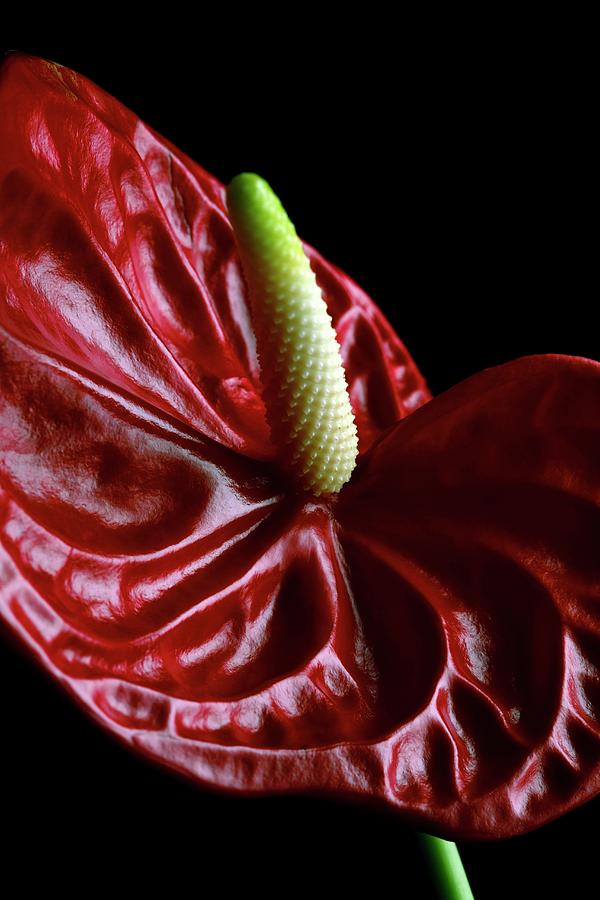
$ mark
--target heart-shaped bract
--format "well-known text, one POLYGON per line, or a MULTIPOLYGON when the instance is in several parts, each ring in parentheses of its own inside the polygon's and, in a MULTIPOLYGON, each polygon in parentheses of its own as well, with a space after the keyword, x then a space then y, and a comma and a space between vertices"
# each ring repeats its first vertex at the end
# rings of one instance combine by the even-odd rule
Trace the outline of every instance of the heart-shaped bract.
POLYGON ((266 424, 247 297, 220 184, 85 78, 42 60, 16 55, 4 62, 0 81, 0 614, 51 671, 106 728, 143 753, 202 782, 235 792, 315 791, 373 798, 400 810, 410 821, 448 836, 501 837, 536 827, 596 793, 600 784, 600 364, 557 356, 527 358, 477 375, 433 401, 407 352, 374 304, 342 273, 306 246, 337 331, 359 434, 359 468, 337 497, 310 498, 282 479, 266 424))

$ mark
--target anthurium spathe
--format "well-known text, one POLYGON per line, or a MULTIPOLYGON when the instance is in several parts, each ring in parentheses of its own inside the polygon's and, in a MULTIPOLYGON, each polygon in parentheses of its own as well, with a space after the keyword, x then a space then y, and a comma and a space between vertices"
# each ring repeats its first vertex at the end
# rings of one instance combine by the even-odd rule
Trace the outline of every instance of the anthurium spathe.
POLYGON ((16 55, 3 64, 0 81, 0 614, 39 659, 105 727, 146 755, 205 783, 236 792, 317 791, 378 799, 421 826, 449 836, 500 837, 528 830, 560 814, 600 790, 600 364, 556 355, 533 357, 483 372, 433 400, 405 348, 375 306, 349 278, 305 246, 337 332, 358 436, 358 468, 336 494, 297 490, 284 471, 267 422, 247 292, 222 186, 111 98, 77 74, 40 60, 16 55))

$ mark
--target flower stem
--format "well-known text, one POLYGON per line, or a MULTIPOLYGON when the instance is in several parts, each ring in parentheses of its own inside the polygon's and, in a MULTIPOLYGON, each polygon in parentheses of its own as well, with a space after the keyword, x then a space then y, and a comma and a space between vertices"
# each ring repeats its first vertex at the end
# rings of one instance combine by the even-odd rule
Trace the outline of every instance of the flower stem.
POLYGON ((428 860, 433 880, 441 898, 445 900, 474 900, 465 870, 456 844, 427 834, 420 834, 421 843, 424 853, 428 860))

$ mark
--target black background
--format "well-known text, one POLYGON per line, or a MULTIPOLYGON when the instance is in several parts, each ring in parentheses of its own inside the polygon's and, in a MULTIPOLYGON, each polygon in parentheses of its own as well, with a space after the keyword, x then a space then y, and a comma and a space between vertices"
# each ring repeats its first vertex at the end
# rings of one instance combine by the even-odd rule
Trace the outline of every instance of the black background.
MULTIPOLYGON (((131 43, 91 49, 80 44, 16 43, 12 46, 70 66, 98 83, 224 182, 241 170, 258 171, 274 186, 302 236, 356 279, 384 310, 437 394, 479 369, 531 353, 555 352, 597 357, 597 277, 592 279, 591 184, 591 136, 595 111, 588 101, 586 54, 569 55, 537 33, 492 47, 486 33, 457 45, 409 35, 380 48, 375 34, 319 40, 292 51, 284 41, 235 48, 229 34, 207 30, 189 48, 174 42, 168 51, 131 43)), ((6 828, 2 867, 25 888, 69 886, 84 895, 104 884, 118 891, 167 888, 169 892, 277 895, 294 889, 308 896, 354 892, 428 898, 431 890, 414 835, 392 816, 337 803, 297 798, 236 800, 203 791, 131 755, 89 721, 4 634, 0 641, 2 817, 6 828)), ((570 880, 570 897, 597 895, 583 880, 594 864, 598 800, 525 837, 496 843, 460 845, 476 898, 557 896, 562 878, 570 880)))

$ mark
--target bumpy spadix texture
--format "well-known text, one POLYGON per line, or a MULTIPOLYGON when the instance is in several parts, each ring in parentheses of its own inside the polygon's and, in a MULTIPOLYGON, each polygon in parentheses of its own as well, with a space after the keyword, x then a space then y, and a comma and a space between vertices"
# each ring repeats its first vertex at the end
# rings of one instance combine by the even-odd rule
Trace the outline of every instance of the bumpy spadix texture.
POLYGON ((317 495, 339 491, 352 475, 358 451, 358 439, 338 343, 327 307, 294 227, 275 194, 263 178, 244 172, 232 181, 227 191, 227 202, 251 297, 266 410, 273 441, 283 463, 306 489, 317 495))

